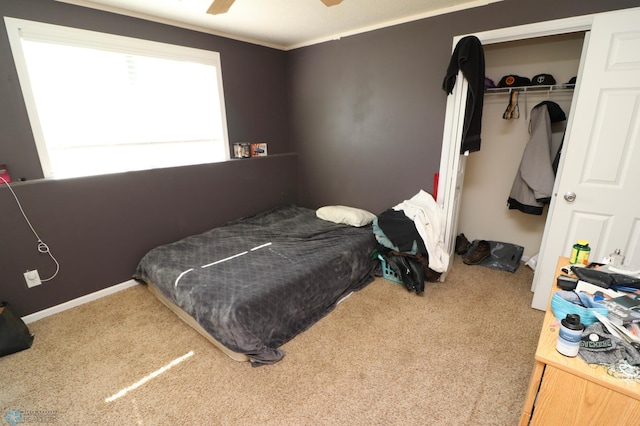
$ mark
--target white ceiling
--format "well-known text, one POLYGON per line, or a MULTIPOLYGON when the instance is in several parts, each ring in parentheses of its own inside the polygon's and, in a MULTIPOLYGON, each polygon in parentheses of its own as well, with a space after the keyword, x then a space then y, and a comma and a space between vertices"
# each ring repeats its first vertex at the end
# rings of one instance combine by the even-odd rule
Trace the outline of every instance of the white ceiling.
POLYGON ((236 0, 227 13, 219 15, 210 15, 205 12, 213 0, 56 0, 63 2, 142 18, 197 30, 276 48, 287 50, 414 20, 497 2, 503 0, 345 0, 339 5, 327 7, 319 0, 236 0))

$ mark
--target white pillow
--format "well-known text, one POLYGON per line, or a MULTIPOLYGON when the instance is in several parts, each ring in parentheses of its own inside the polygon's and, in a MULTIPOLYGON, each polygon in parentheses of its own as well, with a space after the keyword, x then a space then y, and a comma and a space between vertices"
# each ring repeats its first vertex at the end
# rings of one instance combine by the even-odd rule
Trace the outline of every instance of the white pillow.
POLYGON ((336 223, 340 223, 357 227, 362 227, 372 222, 376 215, 368 211, 361 209, 338 205, 333 206, 325 206, 317 209, 316 214, 318 218, 336 223))

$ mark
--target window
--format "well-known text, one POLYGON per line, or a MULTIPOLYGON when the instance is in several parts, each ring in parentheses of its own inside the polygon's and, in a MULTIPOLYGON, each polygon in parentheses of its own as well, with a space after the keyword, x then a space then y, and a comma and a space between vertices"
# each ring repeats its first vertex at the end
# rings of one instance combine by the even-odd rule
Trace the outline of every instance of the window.
POLYGON ((58 178, 90 175, 223 161, 229 159, 229 150, 219 54, 214 52, 10 18, 4 18, 44 176, 58 178))

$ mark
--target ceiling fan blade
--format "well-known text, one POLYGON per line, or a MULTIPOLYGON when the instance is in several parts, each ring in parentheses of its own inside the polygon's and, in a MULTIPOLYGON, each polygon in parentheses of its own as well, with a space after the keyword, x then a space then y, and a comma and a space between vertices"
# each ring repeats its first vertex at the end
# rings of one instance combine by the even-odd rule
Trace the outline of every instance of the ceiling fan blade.
POLYGON ((208 14, 213 14, 213 15, 226 13, 232 5, 233 4, 235 0, 214 0, 213 2, 207 11, 208 14))
POLYGON ((344 0, 321 0, 326 6, 331 7, 329 6, 334 6, 339 4, 344 0))

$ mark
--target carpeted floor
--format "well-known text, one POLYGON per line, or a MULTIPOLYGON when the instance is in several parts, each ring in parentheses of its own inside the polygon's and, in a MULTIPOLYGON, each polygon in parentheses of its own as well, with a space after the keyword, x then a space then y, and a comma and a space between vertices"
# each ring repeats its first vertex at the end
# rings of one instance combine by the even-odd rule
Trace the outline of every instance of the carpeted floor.
POLYGON ((533 272, 522 264, 516 273, 465 265, 456 257, 454 268, 445 283, 427 283, 425 293, 420 296, 381 278, 347 299, 321 321, 283 346, 288 355, 277 365, 252 368, 249 364, 232 361, 168 310, 141 285, 29 324, 35 336, 33 348, 0 359, 0 422, 8 419, 8 415, 20 415, 24 423, 35 422, 71 425, 443 425, 517 425, 530 376, 543 312, 530 308, 533 272))

